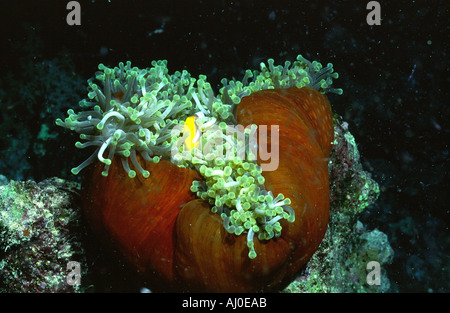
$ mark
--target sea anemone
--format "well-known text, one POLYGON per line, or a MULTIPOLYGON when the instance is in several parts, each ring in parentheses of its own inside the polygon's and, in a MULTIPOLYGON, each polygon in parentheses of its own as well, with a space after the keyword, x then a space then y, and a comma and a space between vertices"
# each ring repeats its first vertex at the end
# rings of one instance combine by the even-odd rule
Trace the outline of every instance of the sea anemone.
POLYGON ((156 163, 162 158, 170 156, 170 149, 172 144, 171 131, 172 127, 198 111, 210 112, 208 107, 211 103, 203 103, 204 96, 198 99, 198 95, 208 91, 201 79, 196 82, 203 87, 199 88, 194 87, 196 81, 187 71, 179 72, 169 75, 166 61, 154 61, 151 68, 141 69, 131 66, 131 62, 127 61, 125 66, 121 61, 118 67, 109 68, 100 63, 99 70, 94 79, 99 82, 100 86, 92 79, 88 81, 88 99, 82 100, 79 104, 84 110, 76 114, 72 109, 68 109, 68 116, 64 121, 57 119, 56 124, 77 132, 85 143, 77 142, 75 147, 82 148, 93 146, 97 147, 93 154, 80 165, 72 169, 72 174, 77 174, 96 159, 105 164, 102 174, 107 177, 109 166, 114 155, 119 155, 124 169, 130 177, 136 177, 136 171, 130 169, 128 157, 136 168, 145 178, 151 174, 141 168, 135 157, 138 152, 146 161, 156 163))
POLYGON ((72 174, 77 174, 96 159, 105 164, 102 175, 106 176, 113 156, 119 154, 124 169, 130 177, 136 177, 136 171, 130 169, 128 159, 145 178, 150 174, 142 170, 135 157, 136 151, 148 162, 157 162, 162 158, 168 158, 174 139, 171 135, 172 128, 197 112, 218 118, 218 121, 235 122, 235 111, 242 98, 260 90, 293 87, 309 87, 322 92, 326 91, 342 94, 342 89, 331 88, 332 81, 338 77, 330 62, 324 69, 318 61, 310 62, 300 55, 292 65, 287 60, 284 66, 274 66, 274 59, 268 59, 268 66, 261 62, 261 71, 246 71, 242 81, 222 79, 223 86, 220 90, 220 94, 217 98, 205 76, 201 75, 198 80, 194 78, 185 70, 168 75, 167 60, 153 61, 151 68, 141 69, 131 66, 131 62, 120 62, 118 67, 109 68, 102 64, 98 66, 99 70, 93 79, 88 80, 88 98, 78 102, 83 111, 75 113, 73 109, 68 110, 68 116, 65 120, 57 119, 55 124, 79 133, 83 142, 76 142, 76 148, 97 147, 90 157, 78 166, 72 169, 72 174), (107 158, 104 157, 107 149, 107 158))
POLYGON ((241 291, 272 290, 292 277, 314 252, 322 238, 328 221, 329 195, 327 162, 333 138, 331 109, 323 93, 330 92, 341 94, 342 90, 329 87, 338 76, 330 63, 326 67, 298 56, 296 62, 275 66, 272 58, 257 71, 246 70, 242 81, 222 79, 223 86, 216 95, 204 75, 195 80, 186 70, 169 75, 166 61, 154 61, 151 68, 141 70, 126 63, 112 69, 101 64, 95 78, 101 86, 89 80, 89 99, 79 102, 84 111, 77 113, 70 109, 66 120, 57 119, 56 124, 79 132, 83 143, 77 141, 76 148, 96 147, 92 156, 71 171, 75 174, 94 163, 83 177, 82 189, 85 215, 96 232, 115 245, 131 263, 148 276, 156 290, 190 290, 241 291), (269 146, 279 149, 279 167, 267 169, 265 160, 257 150, 269 146), (272 125, 270 134, 256 136, 257 131, 268 125, 272 125), (121 174, 116 165, 121 166, 126 175, 121 174), (240 258, 245 249, 247 260, 240 258), (222 260, 218 263, 210 263, 217 258, 222 260))

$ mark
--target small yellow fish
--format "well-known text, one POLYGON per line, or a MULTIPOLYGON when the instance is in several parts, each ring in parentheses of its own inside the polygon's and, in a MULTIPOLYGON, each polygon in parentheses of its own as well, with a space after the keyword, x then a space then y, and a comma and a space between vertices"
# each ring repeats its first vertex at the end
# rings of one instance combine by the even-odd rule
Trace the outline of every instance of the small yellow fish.
POLYGON ((201 137, 201 131, 199 131, 198 126, 196 123, 197 119, 204 116, 202 113, 196 113, 195 115, 191 116, 190 116, 186 119, 184 128, 184 132, 189 131, 189 135, 188 136, 185 140, 185 145, 186 149, 190 150, 193 148, 198 146, 200 137, 201 137))

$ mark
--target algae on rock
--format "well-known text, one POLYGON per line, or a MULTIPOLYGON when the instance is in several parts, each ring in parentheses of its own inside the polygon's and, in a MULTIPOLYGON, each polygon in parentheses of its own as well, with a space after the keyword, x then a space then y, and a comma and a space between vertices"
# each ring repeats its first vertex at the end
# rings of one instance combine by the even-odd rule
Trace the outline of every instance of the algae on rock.
POLYGON ((330 183, 330 199, 331 203, 329 224, 326 234, 319 248, 308 263, 303 273, 284 290, 285 292, 389 292, 390 284, 387 272, 383 266, 392 263, 394 252, 390 245, 386 234, 376 229, 369 231, 358 218, 365 208, 376 201, 380 191, 378 185, 371 177, 370 173, 363 170, 360 160, 360 156, 354 138, 348 130, 348 124, 336 115, 335 120, 335 140, 329 163, 330 183), (372 284, 368 277, 372 269, 366 265, 372 261, 376 261, 380 266, 380 284, 372 284))

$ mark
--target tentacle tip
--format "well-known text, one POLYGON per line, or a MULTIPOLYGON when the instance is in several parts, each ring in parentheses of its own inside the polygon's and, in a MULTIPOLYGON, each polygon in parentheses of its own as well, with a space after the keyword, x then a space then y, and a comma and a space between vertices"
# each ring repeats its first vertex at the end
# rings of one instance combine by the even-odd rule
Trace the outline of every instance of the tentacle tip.
POLYGON ((255 251, 254 250, 250 250, 252 251, 249 251, 248 256, 250 259, 255 259, 257 255, 255 251))

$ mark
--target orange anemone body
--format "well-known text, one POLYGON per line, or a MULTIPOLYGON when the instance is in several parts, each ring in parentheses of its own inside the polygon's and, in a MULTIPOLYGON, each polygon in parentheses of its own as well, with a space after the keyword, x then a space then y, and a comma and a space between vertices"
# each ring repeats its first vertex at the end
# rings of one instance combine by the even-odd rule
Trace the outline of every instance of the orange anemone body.
POLYGON ((283 220, 281 236, 267 241, 254 240, 257 258, 249 259, 246 235, 237 236, 226 231, 219 216, 210 211, 210 205, 196 197, 189 189, 193 180, 201 180, 200 174, 190 169, 180 168, 165 159, 155 164, 139 159, 140 164, 151 173, 149 178, 144 178, 139 174, 134 178, 129 178, 122 168, 118 156, 112 162, 107 178, 101 175, 103 164, 97 164, 84 174, 82 187, 84 212, 93 229, 102 237, 112 243, 130 262, 147 276, 150 288, 155 291, 243 292, 277 291, 291 281, 316 250, 322 239, 327 227, 329 211, 328 160, 333 139, 333 126, 330 106, 325 96, 310 88, 294 88, 259 91, 243 98, 238 106, 237 117, 238 124, 279 125, 279 141, 272 142, 270 126, 266 143, 262 137, 258 139, 258 145, 278 145, 279 163, 276 170, 263 172, 266 189, 291 199, 291 205, 295 212, 295 220, 292 224, 283 220))

